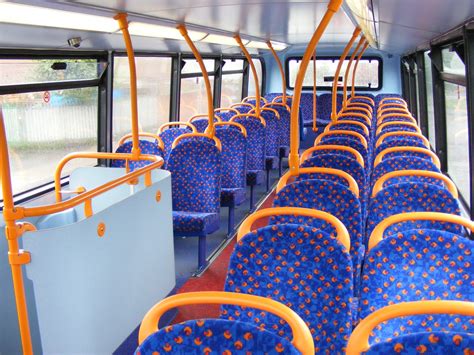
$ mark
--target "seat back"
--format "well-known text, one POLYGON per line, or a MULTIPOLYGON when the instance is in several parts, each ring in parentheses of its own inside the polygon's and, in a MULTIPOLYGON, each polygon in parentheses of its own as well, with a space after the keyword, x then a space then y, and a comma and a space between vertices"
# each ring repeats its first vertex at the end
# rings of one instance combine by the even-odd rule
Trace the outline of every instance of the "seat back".
POLYGON ((240 124, 244 126, 247 131, 247 170, 265 170, 266 134, 265 126, 261 121, 254 117, 249 115, 249 116, 236 117, 233 121, 240 124))
POLYGON ((264 119, 266 123, 265 132, 265 143, 266 148, 265 152, 266 156, 279 156, 280 136, 280 126, 279 117, 277 117, 278 111, 273 111, 273 109, 261 109, 261 115, 264 119))
MULTIPOLYGON (((324 121, 330 121, 331 119, 332 103, 332 94, 330 93, 323 93, 318 97, 318 101, 317 110, 318 114, 317 117, 322 119, 324 121)), ((341 111, 342 106, 343 96, 342 94, 337 94, 337 112, 341 111)))
MULTIPOLYGON (((159 147, 157 143, 146 140, 140 139, 139 142, 139 147, 142 154, 156 155, 162 157, 163 157, 163 151, 159 147)), ((144 160, 137 161, 129 161, 129 167, 130 171, 134 171, 134 170, 150 164, 152 163, 152 161, 144 160)), ((114 153, 131 153, 133 143, 130 141, 128 141, 119 146, 114 153)), ((126 164, 125 160, 117 159, 111 161, 111 167, 116 168, 125 168, 126 164)))
POLYGON ((271 108, 272 108, 278 111, 280 116, 279 123, 279 145, 289 147, 290 143, 290 112, 284 107, 280 105, 275 105, 270 103, 265 106, 271 108))
POLYGON ((221 171, 221 153, 215 145, 209 141, 193 139, 194 140, 184 140, 172 149, 167 164, 167 169, 172 173, 172 187, 173 209, 175 211, 218 213, 220 205, 221 171))
MULTIPOLYGON (((375 98, 375 102, 376 106, 379 106, 380 102, 384 99, 390 97, 402 98, 403 97, 399 94, 391 93, 381 93, 383 94, 378 94, 375 98)), ((390 102, 395 100, 391 100, 387 101, 387 99, 384 103, 390 102)))
POLYGON ((431 160, 425 159, 411 155, 412 156, 397 156, 384 160, 375 167, 372 174, 372 184, 375 184, 378 179, 384 175, 390 172, 400 170, 424 170, 436 172, 441 172, 438 168, 431 160))
POLYGON ((222 188, 245 188, 246 184, 247 152, 247 145, 246 138, 240 130, 224 126, 220 126, 216 128, 216 137, 220 140, 222 145, 221 158, 221 173, 222 171, 221 184, 222 188))
POLYGON ((160 133, 159 134, 159 135, 163 142, 164 146, 164 156, 165 162, 167 162, 172 149, 172 145, 175 139, 181 135, 189 133, 193 133, 191 129, 187 127, 170 127, 160 133))
POLYGON ((382 142, 375 150, 375 156, 379 154, 382 151, 388 148, 394 147, 405 146, 417 147, 426 148, 426 146, 423 141, 423 140, 417 137, 411 137, 395 136, 393 137, 389 137, 382 142))
POLYGON ((364 159, 366 170, 370 170, 369 158, 370 156, 368 151, 360 141, 352 137, 345 136, 341 136, 337 137, 327 136, 321 140, 320 144, 333 145, 341 145, 350 147, 356 150, 361 154, 364 159))

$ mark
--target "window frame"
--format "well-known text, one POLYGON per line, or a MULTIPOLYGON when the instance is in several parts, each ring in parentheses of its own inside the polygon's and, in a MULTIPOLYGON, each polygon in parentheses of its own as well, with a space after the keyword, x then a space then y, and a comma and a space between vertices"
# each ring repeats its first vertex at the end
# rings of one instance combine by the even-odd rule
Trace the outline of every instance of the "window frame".
MULTIPOLYGON (((373 55, 362 56, 361 60, 375 60, 379 63, 378 68, 378 87, 366 87, 356 86, 355 90, 361 91, 370 92, 380 91, 383 87, 383 59, 381 56, 373 55)), ((290 56, 285 59, 285 71, 286 85, 288 90, 294 90, 290 83, 289 72, 290 61, 298 60, 301 61, 303 57, 301 56, 290 56)), ((316 61, 321 60, 326 60, 339 61, 340 57, 334 56, 316 56, 316 61)), ((318 86, 318 91, 332 91, 332 85, 330 86, 318 86)), ((303 86, 303 90, 313 90, 313 86, 303 86)), ((344 60, 350 60, 349 56, 344 60)), ((347 89, 352 88, 350 84, 347 89)), ((338 90, 342 90, 339 87, 338 90)))

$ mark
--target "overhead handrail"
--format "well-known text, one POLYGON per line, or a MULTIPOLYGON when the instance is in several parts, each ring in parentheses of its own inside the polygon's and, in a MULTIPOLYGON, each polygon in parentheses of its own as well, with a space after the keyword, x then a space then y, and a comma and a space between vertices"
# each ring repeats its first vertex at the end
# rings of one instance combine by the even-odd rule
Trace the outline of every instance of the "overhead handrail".
POLYGON ((189 36, 185 24, 181 24, 176 27, 190 48, 194 56, 198 63, 203 76, 204 81, 207 95, 208 126, 204 132, 212 138, 214 135, 214 113, 213 96, 210 83, 209 77, 205 66, 201 56, 198 50, 189 36))
POLYGON ((369 338, 373 330, 376 326, 394 318, 419 315, 446 314, 464 315, 474 317, 474 303, 465 301, 431 300, 420 301, 404 302, 391 305, 382 308, 372 313, 360 322, 350 336, 347 346, 346 355, 359 355, 365 353, 370 349, 369 338))
POLYGON ((348 81, 350 70, 352 66, 352 64, 356 56, 358 55, 359 49, 363 50, 363 45, 365 44, 366 40, 364 36, 365 35, 362 35, 356 47, 351 56, 345 72, 344 79, 343 98, 343 102, 342 109, 344 109, 347 105, 347 93, 348 81))
MULTIPOLYGON (((164 148, 164 144, 160 136, 159 135, 148 132, 139 132, 138 135, 142 137, 146 137, 155 139, 157 142, 159 148, 163 150, 164 148)), ((133 133, 129 133, 121 137, 118 143, 118 146, 120 146, 126 142, 129 139, 133 137, 133 133)))
POLYGON ((215 125, 216 127, 223 126, 233 126, 239 128, 246 139, 247 135, 247 131, 245 127, 241 124, 236 122, 226 122, 222 121, 220 122, 216 122, 215 125))
POLYGON ((184 126, 190 129, 194 133, 198 133, 196 128, 192 123, 186 122, 177 121, 173 122, 168 122, 161 125, 158 130, 158 134, 162 133, 165 129, 166 128, 174 126, 184 126))
POLYGON ((396 177, 410 176, 414 176, 427 177, 439 180, 443 182, 446 186, 447 190, 452 194, 454 198, 458 199, 458 192, 456 186, 453 181, 443 174, 436 172, 424 170, 397 170, 385 174, 378 179, 374 185, 371 197, 373 198, 384 188, 384 184, 389 180, 396 177))
POLYGON ((339 59, 338 65, 334 76, 332 88, 332 105, 331 118, 334 122, 337 118, 338 113, 337 110, 337 93, 339 77, 340 72, 343 64, 347 56, 355 41, 361 32, 361 29, 358 27, 356 27, 353 33, 351 38, 344 49, 339 59))
MULTIPOLYGON (((276 109, 269 107, 262 107, 260 113, 265 112, 263 111, 271 112, 275 115, 278 120, 280 119, 280 115, 278 111, 276 109)), ((250 114, 256 114, 256 107, 248 112, 250 114)))
POLYGON ((412 127, 416 132, 421 134, 421 131, 417 124, 412 122, 402 121, 387 121, 389 122, 385 122, 378 126, 378 127, 376 131, 376 136, 380 134, 384 128, 392 126, 401 126, 412 127))
POLYGON ((338 115, 335 121, 332 122, 334 122, 338 120, 339 118, 352 117, 357 117, 362 118, 367 122, 368 126, 372 126, 372 122, 369 116, 366 115, 361 113, 353 112, 347 113, 349 112, 345 112, 338 114, 338 115))
POLYGON ((333 145, 330 144, 326 145, 319 145, 311 147, 305 150, 301 156, 301 163, 308 159, 308 158, 313 152, 318 151, 324 150, 345 151, 351 153, 359 164, 363 167, 364 167, 364 160, 361 154, 355 149, 351 147, 342 145, 333 145))
POLYGON ((381 135, 376 142, 376 148, 380 146, 386 138, 393 136, 410 137, 415 137, 420 138, 423 142, 424 145, 428 148, 430 148, 430 144, 427 138, 420 134, 415 132, 399 131, 396 131, 392 132, 388 132, 381 135))
POLYGON ((175 139, 172 144, 172 149, 174 149, 181 140, 186 138, 199 137, 207 138, 214 141, 215 144, 219 151, 222 151, 222 146, 220 140, 214 135, 210 136, 212 135, 205 133, 188 133, 180 135, 176 138, 175 139))
POLYGON ((298 174, 299 164, 299 111, 301 99, 301 94, 304 80, 309 62, 323 33, 334 15, 341 7, 343 0, 330 0, 327 6, 327 9, 322 19, 312 37, 302 58, 295 82, 291 109, 290 140, 289 170, 292 174, 298 174))
POLYGON ((287 104, 286 91, 286 79, 282 63, 276 52, 273 47, 271 41, 267 41, 266 43, 270 50, 276 63, 277 63, 280 73, 282 81, 282 103, 287 104))
POLYGON ((366 138, 361 134, 357 132, 346 130, 329 130, 331 131, 324 132, 319 135, 315 140, 314 145, 318 145, 324 137, 333 135, 342 134, 352 136, 359 140, 363 146, 367 149, 368 148, 368 144, 366 138))
POLYGON ((375 167, 380 163, 381 163, 385 155, 390 153, 397 152, 413 152, 420 153, 428 155, 436 166, 440 169, 441 167, 440 161, 438 156, 432 151, 430 149, 418 147, 402 146, 397 146, 399 147, 394 147, 388 148, 384 150, 378 154, 374 161, 374 167, 375 167))
POLYGON ((247 60, 248 64, 249 65, 253 75, 255 84, 256 102, 256 107, 255 105, 257 115, 260 115, 261 107, 261 101, 260 103, 261 98, 258 75, 255 66, 251 57, 244 44, 243 43, 239 34, 235 34, 234 37, 235 40, 244 54, 247 60))
POLYGON ((175 308, 188 305, 205 304, 225 304, 251 308, 267 312, 279 317, 287 323, 291 329, 293 337, 291 341, 294 346, 304 355, 314 354, 314 344, 313 337, 306 323, 290 308, 281 303, 269 298, 241 293, 237 293, 217 291, 205 291, 203 292, 196 292, 177 294, 166 298, 155 305, 150 309, 142 320, 139 332, 139 344, 142 344, 148 336, 157 332, 160 318, 168 311, 175 308))
MULTIPOLYGON (((357 98, 355 94, 356 81, 356 77, 358 66, 363 55, 369 46, 370 45, 369 41, 366 41, 362 49, 357 58, 352 74, 352 78, 351 95, 351 99, 349 100, 355 99, 357 98)), ((374 101, 372 99, 368 98, 367 99, 372 103, 370 104, 374 105, 374 101)))
MULTIPOLYGON (((299 168, 299 176, 306 174, 320 173, 339 176, 347 181, 349 188, 354 194, 358 199, 359 197, 360 191, 357 183, 355 179, 348 173, 344 171, 339 169, 320 167, 309 167, 305 168, 299 168)), ((277 193, 283 189, 287 185, 291 178, 297 177, 295 175, 291 175, 288 170, 279 180, 275 191, 277 193)))
POLYGON ((265 127, 266 127, 266 123, 265 119, 261 116, 260 115, 247 113, 248 114, 240 114, 233 116, 230 120, 230 122, 234 122, 235 120, 236 119, 241 118, 245 118, 249 117, 258 119, 263 125, 265 127))
MULTIPOLYGON (((251 100, 255 100, 258 98, 255 96, 248 96, 243 99, 242 98, 242 103, 245 103, 251 100)), ((265 97, 261 96, 260 99, 260 100, 264 102, 265 105, 266 103, 267 105, 268 101, 265 97)))
POLYGON ((474 232, 474 222, 461 216, 447 213, 433 212, 410 212, 408 213, 402 213, 390 216, 383 220, 375 227, 370 236, 368 246, 368 251, 374 248, 383 238, 386 229, 390 226, 401 222, 410 221, 419 221, 417 220, 446 222, 460 225, 468 229, 471 233, 474 232))
POLYGON ((365 124, 361 122, 357 121, 347 120, 338 120, 335 122, 330 122, 326 127, 324 131, 326 132, 331 130, 331 127, 334 127, 339 125, 348 124, 354 125, 360 127, 368 137, 369 135, 369 130, 365 124))

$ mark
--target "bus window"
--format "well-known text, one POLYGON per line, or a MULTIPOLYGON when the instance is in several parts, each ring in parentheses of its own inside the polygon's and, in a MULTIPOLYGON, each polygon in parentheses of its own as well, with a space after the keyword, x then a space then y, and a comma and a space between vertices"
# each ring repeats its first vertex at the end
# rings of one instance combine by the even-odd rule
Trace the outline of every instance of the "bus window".
POLYGON ((228 107, 233 104, 241 101, 242 97, 243 75, 243 67, 244 61, 241 59, 230 60, 225 58, 222 73, 221 100, 221 107, 228 107))
MULTIPOLYGON (((172 58, 168 57, 136 57, 138 101, 140 130, 147 132, 156 133, 159 127, 164 123, 169 121, 170 103, 170 86, 171 78, 172 58)), ((116 57, 114 61, 114 80, 113 103, 113 147, 115 151, 117 144, 121 137, 131 131, 130 110, 130 85, 129 78, 128 61, 126 57, 116 57)))
MULTIPOLYGON (((263 75, 262 64, 260 60, 258 59, 252 59, 253 63, 256 69, 257 75, 259 80, 259 84, 260 90, 262 87, 263 78, 262 75, 263 75)), ((256 94, 253 73, 249 67, 248 93, 247 97, 248 96, 255 96, 256 94)))
POLYGON ((428 137, 431 145, 433 149, 436 149, 435 128, 434 110, 433 91, 433 83, 432 76, 431 59, 429 55, 428 56, 429 50, 424 53, 425 72, 426 90, 427 107, 428 123, 428 137))

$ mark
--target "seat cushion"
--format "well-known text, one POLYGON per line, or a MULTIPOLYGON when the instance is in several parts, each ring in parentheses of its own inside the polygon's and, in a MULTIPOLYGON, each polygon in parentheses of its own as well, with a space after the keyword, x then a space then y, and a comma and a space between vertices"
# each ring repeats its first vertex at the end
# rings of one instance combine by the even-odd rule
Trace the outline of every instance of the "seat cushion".
POLYGON ((268 170, 273 170, 278 168, 278 166, 279 160, 277 156, 266 156, 265 163, 265 169, 268 170))
POLYGON ((204 234, 208 234, 212 233, 217 230, 218 230, 220 221, 219 214, 217 213, 207 213, 193 212, 177 211, 173 211, 173 229, 175 233, 181 234, 190 233, 190 235, 204 234))
POLYGON ((221 206, 226 207, 230 207, 239 205, 243 203, 246 199, 246 189, 244 188, 222 188, 221 191, 221 206))
POLYGON ((265 174, 263 170, 249 170, 251 171, 247 171, 247 186, 252 186, 259 185, 263 183, 265 179, 265 174))

